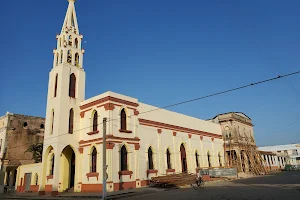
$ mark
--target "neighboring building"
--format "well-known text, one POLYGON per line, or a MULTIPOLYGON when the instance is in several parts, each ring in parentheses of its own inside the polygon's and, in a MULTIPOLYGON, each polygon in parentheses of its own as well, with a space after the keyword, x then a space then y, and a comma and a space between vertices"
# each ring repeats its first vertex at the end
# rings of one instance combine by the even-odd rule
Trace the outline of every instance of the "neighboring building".
POLYGON ((49 80, 43 156, 43 162, 39 164, 27 165, 18 168, 17 191, 39 191, 40 195, 47 193, 54 195, 67 190, 73 190, 77 192, 98 192, 102 190, 102 172, 103 118, 108 118, 107 127, 107 139, 106 143, 107 153, 107 190, 112 191, 145 186, 153 176, 184 172, 195 172, 197 167, 217 167, 224 166, 223 159, 224 152, 221 127, 217 124, 141 103, 138 99, 111 92, 107 92, 85 100, 85 73, 83 67, 83 50, 81 44, 83 36, 79 32, 74 4, 75 0, 69 0, 69 5, 60 35, 57 35, 57 47, 54 51, 54 60, 53 67, 49 75, 49 80))
POLYGON ((221 125, 223 138, 224 142, 225 154, 226 166, 236 166, 239 172, 248 172, 251 167, 250 164, 249 155, 247 155, 247 148, 251 147, 256 148, 256 144, 254 138, 254 134, 252 120, 248 116, 243 113, 239 112, 228 112, 230 113, 225 113, 217 115, 212 119, 208 121, 212 121, 221 125))
POLYGON ((271 146, 259 147, 259 150, 262 151, 267 151, 271 152, 277 156, 282 158, 282 160, 281 162, 284 167, 286 165, 284 164, 296 165, 300 165, 300 144, 288 144, 284 145, 277 145, 271 146))
POLYGON ((0 161, 1 165, 0 176, 0 181, 1 193, 3 189, 3 185, 15 186, 17 168, 21 165, 33 163, 35 162, 31 152, 24 153, 32 144, 41 143, 43 142, 44 128, 44 118, 28 116, 24 115, 8 113, 4 116, 0 117, 0 161))

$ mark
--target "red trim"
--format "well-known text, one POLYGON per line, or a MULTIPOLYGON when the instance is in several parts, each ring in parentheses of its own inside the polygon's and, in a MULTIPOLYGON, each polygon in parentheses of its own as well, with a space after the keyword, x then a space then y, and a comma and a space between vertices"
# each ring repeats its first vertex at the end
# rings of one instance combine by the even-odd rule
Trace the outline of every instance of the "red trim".
POLYGON ((176 136, 178 134, 175 132, 173 132, 173 136, 176 136))
POLYGON ((166 169, 166 173, 171 172, 175 172, 175 169, 166 169))
POLYGON ((82 184, 81 188, 81 192, 102 192, 102 184, 82 184))
POLYGON ((192 136, 192 134, 188 134, 188 137, 191 138, 192 136))
POLYGON ((78 149, 80 154, 84 153, 83 152, 83 147, 79 147, 78 149))
POLYGON ((214 138, 211 138, 211 141, 214 141, 214 138))
POLYGON ((93 109, 90 109, 92 108, 88 109, 84 111, 80 112, 81 119, 82 118, 83 118, 85 114, 85 112, 87 112, 93 109))
POLYGON ((107 103, 103 105, 105 106, 104 107, 106 111, 109 110, 114 110, 115 107, 113 103, 107 103))
POLYGON ((114 183, 114 191, 123 190, 136 188, 136 181, 131 181, 133 182, 128 182, 114 183))
POLYGON ((123 104, 135 107, 138 107, 139 105, 138 103, 132 102, 117 98, 109 96, 102 98, 89 103, 85 104, 81 106, 80 107, 81 110, 91 107, 95 105, 97 105, 103 103, 107 101, 112 101, 114 102, 123 104))
MULTIPOLYGON (((132 138, 118 137, 111 135, 107 135, 107 139, 113 139, 125 141, 139 141, 141 140, 137 137, 132 138)), ((97 139, 85 140, 81 140, 79 141, 79 145, 82 145, 79 147, 81 147, 85 146, 81 144, 93 143, 92 142, 102 141, 103 138, 95 138, 97 139)), ((113 141, 116 142, 118 141, 113 141)), ((87 146, 89 146, 88 144, 87 146)))
POLYGON ((125 130, 119 129, 119 132, 127 133, 131 133, 133 132, 129 130, 125 130))
POLYGON ((162 130, 161 129, 157 129, 158 134, 161 134, 162 130))
POLYGON ((134 111, 134 115, 139 115, 139 111, 135 109, 134 111))
POLYGON ((91 135, 92 135, 100 133, 99 132, 99 130, 95 131, 93 131, 86 134, 91 135))
POLYGON ((49 179, 53 179, 53 175, 49 175, 46 177, 48 182, 49 179))
POLYGON ((52 191, 52 185, 45 185, 45 193, 51 193, 52 191))
POLYGON ((130 179, 132 176, 133 172, 132 171, 124 170, 125 171, 120 171, 118 172, 119 176, 119 180, 121 176, 126 175, 130 175, 130 179))
POLYGON ((86 175, 89 181, 90 176, 91 177, 96 177, 98 182, 99 173, 97 172, 89 172, 91 173, 87 173, 86 175))
POLYGON ((200 136, 200 140, 203 140, 203 136, 200 136))
POLYGON ((152 170, 147 170, 146 173, 147 171, 147 176, 150 174, 156 174, 157 177, 158 170, 150 169, 152 170))
POLYGON ((196 135, 200 135, 217 138, 222 139, 222 135, 214 134, 216 133, 211 133, 203 131, 187 128, 174 125, 168 124, 163 123, 149 120, 139 118, 139 123, 142 125, 150 126, 154 127, 167 129, 171 130, 178 131, 195 134, 196 135))
POLYGON ((106 144, 106 148, 109 149, 114 149, 112 148, 116 145, 115 144, 111 142, 107 142, 106 144))
POLYGON ((39 186, 40 185, 30 185, 30 189, 28 189, 32 192, 38 192, 39 186))
POLYGON ((149 185, 149 180, 142 180, 141 183, 141 187, 143 187, 149 185))

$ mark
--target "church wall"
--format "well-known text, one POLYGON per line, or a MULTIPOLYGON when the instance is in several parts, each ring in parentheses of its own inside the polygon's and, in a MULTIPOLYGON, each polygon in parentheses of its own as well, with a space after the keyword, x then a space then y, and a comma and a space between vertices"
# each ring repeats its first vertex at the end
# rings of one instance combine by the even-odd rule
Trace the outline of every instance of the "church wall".
POLYGON ((26 179, 25 174, 27 173, 31 173, 31 178, 29 191, 36 192, 38 192, 38 188, 40 183, 41 177, 41 169, 42 163, 37 163, 35 164, 31 164, 19 166, 17 170, 17 176, 15 188, 17 192, 24 192, 25 190, 25 185, 26 179), (35 177, 37 176, 38 178, 35 177))

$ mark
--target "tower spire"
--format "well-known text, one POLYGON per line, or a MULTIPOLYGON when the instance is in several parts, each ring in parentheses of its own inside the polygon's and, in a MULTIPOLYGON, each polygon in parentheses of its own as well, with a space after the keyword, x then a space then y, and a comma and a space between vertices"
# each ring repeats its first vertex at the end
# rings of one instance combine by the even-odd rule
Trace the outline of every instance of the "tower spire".
POLYGON ((75 9, 75 5, 74 5, 76 0, 68 0, 69 4, 68 7, 64 21, 61 32, 62 33, 66 31, 68 32, 70 31, 74 33, 79 35, 79 30, 78 26, 76 13, 75 9))

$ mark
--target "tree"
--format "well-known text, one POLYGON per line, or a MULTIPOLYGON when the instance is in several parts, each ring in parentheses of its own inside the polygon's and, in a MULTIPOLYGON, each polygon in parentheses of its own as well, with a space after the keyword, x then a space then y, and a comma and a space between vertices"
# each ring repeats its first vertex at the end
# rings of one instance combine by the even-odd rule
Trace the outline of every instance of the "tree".
POLYGON ((35 163, 39 163, 42 162, 42 157, 43 147, 43 143, 39 143, 35 144, 31 144, 28 148, 24 153, 29 152, 33 153, 32 154, 32 159, 36 160, 35 161, 35 163))

